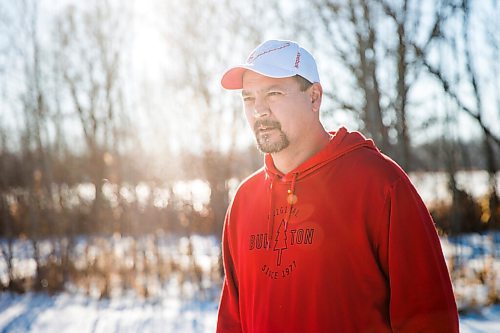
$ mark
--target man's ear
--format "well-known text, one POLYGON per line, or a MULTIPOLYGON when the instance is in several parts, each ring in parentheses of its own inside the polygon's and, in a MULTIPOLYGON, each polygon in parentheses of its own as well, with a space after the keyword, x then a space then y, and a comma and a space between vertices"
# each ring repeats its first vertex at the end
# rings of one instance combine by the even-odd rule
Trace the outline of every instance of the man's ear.
POLYGON ((313 112, 315 112, 319 113, 321 104, 323 91, 320 83, 314 83, 310 88, 310 95, 312 107, 313 112))

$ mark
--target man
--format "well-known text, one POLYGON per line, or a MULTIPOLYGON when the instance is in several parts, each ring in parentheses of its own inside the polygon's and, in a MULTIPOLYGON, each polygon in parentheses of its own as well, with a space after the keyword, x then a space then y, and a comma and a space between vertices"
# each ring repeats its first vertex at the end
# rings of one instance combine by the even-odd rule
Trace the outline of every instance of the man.
POLYGON ((222 78, 222 86, 227 89, 241 89, 246 117, 254 132, 259 149, 265 153, 265 166, 244 181, 240 186, 227 212, 223 235, 223 256, 225 277, 218 316, 217 332, 378 332, 458 332, 458 316, 450 281, 437 234, 428 211, 404 171, 377 149, 372 141, 364 138, 360 133, 348 131, 344 128, 328 133, 321 124, 319 116, 322 97, 322 89, 315 61, 310 53, 293 41, 271 40, 260 44, 249 56, 246 63, 229 69, 222 78))

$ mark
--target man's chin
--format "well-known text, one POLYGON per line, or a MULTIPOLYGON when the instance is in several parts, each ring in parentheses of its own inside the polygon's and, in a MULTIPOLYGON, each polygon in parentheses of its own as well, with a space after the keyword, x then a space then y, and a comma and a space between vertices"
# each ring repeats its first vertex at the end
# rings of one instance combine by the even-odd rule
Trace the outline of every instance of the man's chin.
POLYGON ((271 153, 269 154, 277 153, 283 150, 288 147, 288 141, 280 140, 273 142, 269 140, 257 140, 257 145, 259 150, 263 153, 271 153))
POLYGON ((266 153, 277 153, 288 147, 289 141, 285 133, 278 129, 269 130, 256 132, 256 140, 258 148, 261 152, 266 153))

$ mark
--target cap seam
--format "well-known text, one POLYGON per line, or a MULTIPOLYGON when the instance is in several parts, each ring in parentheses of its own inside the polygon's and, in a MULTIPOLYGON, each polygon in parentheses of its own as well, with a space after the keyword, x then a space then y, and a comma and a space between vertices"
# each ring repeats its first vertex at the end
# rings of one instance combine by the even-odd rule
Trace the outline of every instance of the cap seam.
POLYGON ((248 57, 247 62, 247 63, 251 64, 255 62, 256 59, 268 53, 282 49, 290 46, 292 44, 288 42, 285 43, 285 44, 279 47, 264 51, 260 53, 255 56, 252 54, 248 57))

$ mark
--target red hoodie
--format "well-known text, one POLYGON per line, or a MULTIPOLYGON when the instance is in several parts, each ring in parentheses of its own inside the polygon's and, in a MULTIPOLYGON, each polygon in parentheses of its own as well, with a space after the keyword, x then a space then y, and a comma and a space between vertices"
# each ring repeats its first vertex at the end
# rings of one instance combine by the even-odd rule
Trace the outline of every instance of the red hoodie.
POLYGON ((223 253, 225 277, 218 316, 217 332, 273 332, 357 332, 458 332, 458 316, 449 276, 433 221, 418 194, 405 173, 391 160, 379 152, 371 140, 366 140, 361 134, 341 128, 338 132, 331 133, 332 139, 324 149, 286 175, 277 170, 270 155, 265 156, 265 167, 248 178, 241 184, 227 213, 223 235, 223 253))

